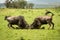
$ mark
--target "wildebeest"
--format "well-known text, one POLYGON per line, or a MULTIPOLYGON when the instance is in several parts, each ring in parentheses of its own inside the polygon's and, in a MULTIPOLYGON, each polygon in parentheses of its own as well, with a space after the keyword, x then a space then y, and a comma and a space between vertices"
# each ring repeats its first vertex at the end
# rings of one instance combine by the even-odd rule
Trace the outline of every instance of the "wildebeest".
POLYGON ((23 29, 28 27, 29 26, 26 21, 25 22, 24 16, 5 16, 5 20, 9 21, 8 22, 8 27, 10 27, 15 28, 11 25, 17 25, 18 27, 16 28, 20 28, 23 29))
POLYGON ((41 25, 48 24, 49 24, 49 26, 48 30, 51 26, 52 23, 52 26, 53 24, 52 29, 54 29, 54 23, 52 21, 54 13, 53 15, 53 12, 51 16, 46 15, 48 14, 48 13, 44 16, 42 16, 36 17, 30 27, 33 29, 37 29, 41 28, 41 25))

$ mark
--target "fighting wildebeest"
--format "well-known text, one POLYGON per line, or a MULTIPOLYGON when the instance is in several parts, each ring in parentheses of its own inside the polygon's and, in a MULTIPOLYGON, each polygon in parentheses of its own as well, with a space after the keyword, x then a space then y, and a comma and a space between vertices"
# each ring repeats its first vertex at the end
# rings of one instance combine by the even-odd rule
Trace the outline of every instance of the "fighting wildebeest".
POLYGON ((8 22, 8 27, 10 27, 15 28, 11 25, 17 25, 18 27, 16 28, 22 28, 20 29, 28 28, 29 25, 27 23, 24 18, 24 16, 5 16, 5 20, 9 21, 8 22))
POLYGON ((53 12, 51 16, 46 15, 50 12, 47 12, 45 16, 42 16, 36 17, 30 27, 33 29, 37 29, 41 28, 41 25, 48 24, 49 24, 49 26, 48 30, 51 26, 52 23, 52 26, 53 24, 52 29, 54 29, 54 23, 52 21, 54 13, 53 15, 53 12))

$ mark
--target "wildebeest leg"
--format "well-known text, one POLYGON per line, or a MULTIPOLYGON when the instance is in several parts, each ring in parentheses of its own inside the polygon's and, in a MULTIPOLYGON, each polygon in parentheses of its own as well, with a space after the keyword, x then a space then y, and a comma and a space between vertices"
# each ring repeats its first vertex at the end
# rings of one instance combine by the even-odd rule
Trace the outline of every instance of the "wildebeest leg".
POLYGON ((51 25, 51 23, 47 23, 49 24, 49 28, 47 29, 50 29, 51 25))
POLYGON ((54 29, 54 24, 55 23, 51 22, 52 26, 53 24, 52 29, 54 29))
POLYGON ((8 24, 9 29, 10 28, 10 24, 8 24))
POLYGON ((37 28, 37 29, 41 29, 41 25, 40 24, 37 28))
POLYGON ((14 29, 15 29, 12 25, 11 23, 10 26, 11 27, 14 29))
POLYGON ((17 25, 19 27, 16 27, 16 29, 20 29, 20 20, 17 25))

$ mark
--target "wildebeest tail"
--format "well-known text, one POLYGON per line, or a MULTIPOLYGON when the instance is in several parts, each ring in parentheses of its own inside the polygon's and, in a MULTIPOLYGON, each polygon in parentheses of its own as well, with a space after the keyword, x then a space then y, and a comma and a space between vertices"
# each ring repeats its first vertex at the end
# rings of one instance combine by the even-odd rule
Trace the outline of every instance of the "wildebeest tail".
MULTIPOLYGON (((51 17, 55 16, 54 15, 51 11, 50 14, 51 13, 51 17)), ((48 15, 50 13, 46 13, 45 15, 48 15)))

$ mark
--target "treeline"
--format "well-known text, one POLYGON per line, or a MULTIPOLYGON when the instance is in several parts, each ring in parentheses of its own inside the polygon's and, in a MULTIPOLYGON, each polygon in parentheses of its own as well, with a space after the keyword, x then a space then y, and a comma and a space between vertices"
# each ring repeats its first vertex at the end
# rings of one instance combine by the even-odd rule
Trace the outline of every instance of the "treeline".
POLYGON ((33 3, 29 3, 25 0, 6 0, 5 3, 6 7, 9 8, 23 8, 21 9, 29 8, 33 8, 34 4, 33 3))

